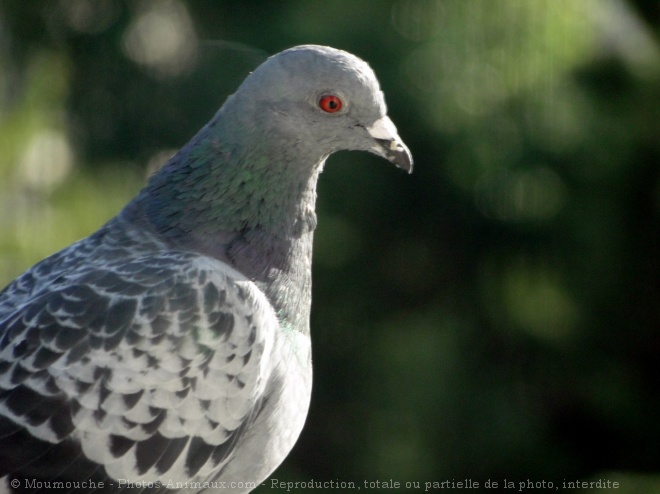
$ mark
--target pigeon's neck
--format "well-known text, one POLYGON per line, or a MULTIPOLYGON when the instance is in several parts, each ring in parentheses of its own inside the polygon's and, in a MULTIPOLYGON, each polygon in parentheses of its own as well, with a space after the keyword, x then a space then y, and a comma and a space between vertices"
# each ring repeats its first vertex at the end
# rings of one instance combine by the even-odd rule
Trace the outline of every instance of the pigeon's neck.
POLYGON ((161 232, 171 236, 184 235, 191 232, 207 234, 217 231, 237 231, 249 228, 260 228, 284 236, 296 236, 315 228, 314 210, 316 182, 324 156, 307 153, 301 156, 296 144, 269 134, 268 129, 261 129, 255 123, 243 122, 240 118, 226 119, 219 113, 151 179, 144 192, 149 219, 161 232))
POLYGON ((158 232, 172 238, 183 237, 190 234, 201 235, 257 229, 283 237, 296 237, 314 229, 316 223, 314 212, 316 182, 325 157, 322 153, 300 147, 293 137, 288 138, 268 121, 268 109, 261 112, 267 114, 259 118, 249 117, 257 111, 245 111, 244 101, 237 105, 233 96, 206 126, 155 174, 136 200, 158 232))
POLYGON ((288 142, 283 136, 267 135, 268 128, 256 128, 254 123, 232 115, 224 115, 222 110, 188 144, 151 178, 147 186, 121 215, 139 227, 151 230, 175 247, 198 252, 222 260, 261 285, 284 320, 303 318, 296 325, 307 326, 311 270, 311 249, 316 220, 315 212, 316 184, 325 156, 311 152, 302 152, 295 142, 288 142))

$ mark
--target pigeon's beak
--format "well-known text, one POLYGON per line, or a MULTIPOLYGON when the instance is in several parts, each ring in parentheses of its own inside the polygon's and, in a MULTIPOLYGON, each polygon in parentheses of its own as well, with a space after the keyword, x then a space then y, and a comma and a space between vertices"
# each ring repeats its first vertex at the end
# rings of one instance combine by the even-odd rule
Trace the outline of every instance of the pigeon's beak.
POLYGON ((412 156, 408 148, 403 142, 399 136, 396 127, 389 117, 383 116, 366 129, 375 142, 370 150, 376 154, 383 157, 409 173, 412 173, 413 165, 413 161, 412 156))

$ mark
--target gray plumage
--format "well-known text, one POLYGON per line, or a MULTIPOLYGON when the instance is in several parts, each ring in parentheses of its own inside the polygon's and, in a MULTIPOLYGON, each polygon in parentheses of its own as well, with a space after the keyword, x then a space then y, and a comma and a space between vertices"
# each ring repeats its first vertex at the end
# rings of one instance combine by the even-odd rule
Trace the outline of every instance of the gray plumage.
POLYGON ((309 404, 312 377, 310 331, 312 237, 315 226, 316 181, 329 154, 344 149, 372 151, 411 172, 413 160, 388 117, 376 77, 365 62, 343 51, 317 46, 300 46, 271 57, 251 74, 205 127, 164 166, 126 208, 95 233, 33 266, 0 293, 0 492, 16 484, 23 493, 49 489, 30 489, 26 479, 105 482, 104 489, 155 492, 168 489, 198 492, 213 480, 227 492, 248 492, 263 481, 284 460, 301 432, 309 404), (133 489, 118 479, 152 482, 151 486, 133 489))

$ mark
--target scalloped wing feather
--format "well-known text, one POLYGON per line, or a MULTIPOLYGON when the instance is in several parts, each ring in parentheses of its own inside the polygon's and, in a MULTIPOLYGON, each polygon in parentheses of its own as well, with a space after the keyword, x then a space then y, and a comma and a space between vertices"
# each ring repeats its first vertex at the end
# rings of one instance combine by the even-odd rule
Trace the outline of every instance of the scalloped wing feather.
MULTIPOLYGON (((56 448, 81 449, 80 469, 103 466, 110 477, 161 481, 171 478, 201 479, 220 471, 232 456, 246 430, 259 414, 269 374, 269 359, 278 323, 272 307, 256 286, 220 261, 181 252, 134 252, 124 249, 123 255, 111 255, 119 243, 109 247, 94 236, 47 259, 20 277, 2 293, 0 312, 0 433, 2 445, 0 476, 18 470, 29 472, 32 462, 56 448), (24 441, 26 431, 31 435, 29 444, 24 441), (104 262, 98 262, 100 249, 104 262)), ((76 462, 52 467, 54 477, 64 468, 77 469, 76 462)))

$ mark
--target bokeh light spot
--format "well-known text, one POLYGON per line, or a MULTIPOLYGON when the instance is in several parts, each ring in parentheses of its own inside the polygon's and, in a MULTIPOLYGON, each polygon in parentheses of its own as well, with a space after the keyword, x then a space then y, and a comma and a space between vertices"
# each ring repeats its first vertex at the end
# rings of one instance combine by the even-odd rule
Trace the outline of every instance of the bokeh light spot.
POLYGON ((140 4, 140 10, 125 32, 124 39, 125 52, 130 59, 147 68, 158 77, 170 77, 180 75, 192 67, 197 46, 197 42, 192 21, 186 7, 182 2, 172 1, 158 2, 146 1, 140 4))
POLYGON ((33 136, 24 150, 17 170, 19 183, 30 188, 47 191, 60 184, 66 179, 73 167, 73 153, 67 138, 63 133, 52 130, 42 130, 33 136))

